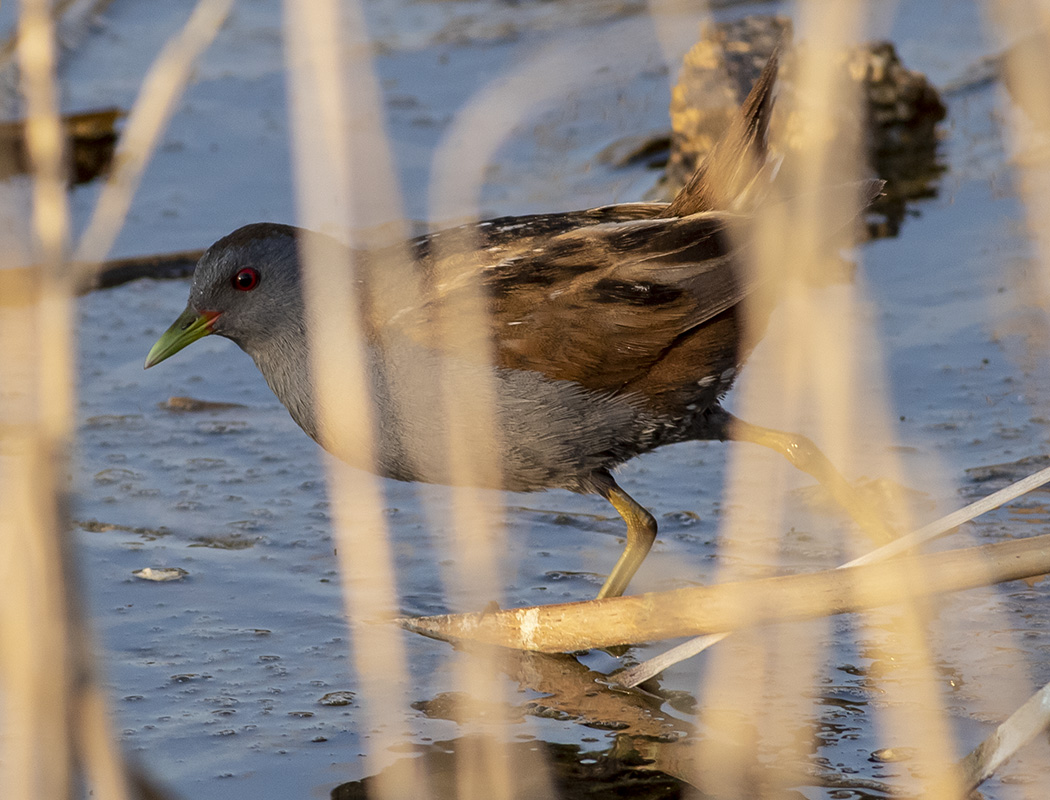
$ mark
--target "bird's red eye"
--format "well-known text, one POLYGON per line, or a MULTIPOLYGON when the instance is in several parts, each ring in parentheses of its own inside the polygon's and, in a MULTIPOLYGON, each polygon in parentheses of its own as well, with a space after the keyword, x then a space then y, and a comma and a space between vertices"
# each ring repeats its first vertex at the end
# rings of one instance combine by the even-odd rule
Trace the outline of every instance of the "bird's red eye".
POLYGON ((239 270, 233 277, 231 283, 234 288, 241 291, 250 291, 256 287, 259 281, 259 273, 254 269, 249 267, 239 270))

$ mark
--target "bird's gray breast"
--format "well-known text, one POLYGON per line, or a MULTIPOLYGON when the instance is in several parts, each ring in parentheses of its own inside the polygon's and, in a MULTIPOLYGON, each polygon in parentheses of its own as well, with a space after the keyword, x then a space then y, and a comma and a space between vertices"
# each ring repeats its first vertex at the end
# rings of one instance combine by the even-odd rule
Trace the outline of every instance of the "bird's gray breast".
MULTIPOLYGON (((289 348, 271 347, 269 353, 250 353, 276 395, 305 432, 341 457, 358 466, 395 479, 454 485, 460 483, 520 491, 560 487, 583 492, 592 488, 594 472, 613 467, 657 444, 664 424, 630 398, 589 391, 570 381, 552 380, 536 372, 493 368, 476 362, 448 357, 407 342, 368 349, 368 363, 372 446, 338 446, 324 425, 328 414, 317 414, 307 352, 281 353, 289 348), (365 463, 369 450, 375 455, 372 463, 365 463)), ((327 399, 329 414, 354 413, 335 398, 327 399)))

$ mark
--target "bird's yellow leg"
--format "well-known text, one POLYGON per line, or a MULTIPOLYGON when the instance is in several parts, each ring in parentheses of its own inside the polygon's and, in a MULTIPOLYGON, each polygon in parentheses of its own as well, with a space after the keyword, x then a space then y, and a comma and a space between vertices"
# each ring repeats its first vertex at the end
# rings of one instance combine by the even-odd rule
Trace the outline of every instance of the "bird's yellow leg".
POLYGON ((765 446, 783 455, 792 465, 816 478, 848 513, 867 535, 880 544, 893 540, 897 535, 886 523, 870 503, 852 486, 823 453, 810 439, 804 436, 755 425, 744 421, 723 411, 728 419, 728 438, 737 441, 744 441, 765 446))
POLYGON ((615 484, 602 494, 613 506, 626 523, 627 529, 627 542, 624 550, 597 596, 598 599, 621 596, 646 557, 657 535, 657 523, 650 513, 615 484))

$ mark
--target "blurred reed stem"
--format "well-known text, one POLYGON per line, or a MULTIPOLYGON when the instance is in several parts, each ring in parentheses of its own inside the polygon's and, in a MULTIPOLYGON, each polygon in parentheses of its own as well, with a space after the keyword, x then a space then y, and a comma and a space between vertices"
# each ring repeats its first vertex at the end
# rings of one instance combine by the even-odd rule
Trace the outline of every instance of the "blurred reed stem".
MULTIPOLYGON (((54 15, 66 12, 67 2, 54 9, 44 0, 24 1, 17 44, 26 116, 26 145, 32 169, 30 241, 4 241, 5 264, 0 265, 0 428, 0 483, 5 501, 0 521, 0 567, 5 587, 5 602, 0 604, 0 692, 4 749, 1 754, 5 800, 76 797, 85 788, 102 800, 129 798, 128 775, 110 725, 105 694, 96 671, 94 645, 79 588, 78 564, 69 530, 66 477, 74 423, 73 295, 84 269, 74 269, 70 254, 70 227, 56 66, 54 15)), ((189 68, 217 31, 233 0, 202 0, 182 35, 169 43, 135 107, 93 224, 81 242, 80 259, 103 259, 124 221, 135 186, 189 76, 189 68)), ((158 796, 144 776, 134 780, 136 796, 158 796)))
MULTIPOLYGON (((376 798, 427 797, 426 779, 417 768, 395 774, 381 770, 387 755, 409 739, 401 716, 408 705, 408 675, 403 643, 391 621, 399 605, 381 482, 368 470, 375 461, 374 416, 364 325, 367 317, 357 285, 368 277, 353 249, 349 258, 334 258, 321 239, 309 238, 302 249, 304 297, 310 321, 310 365, 324 447, 343 460, 325 458, 347 619, 352 635, 352 651, 363 707, 362 730, 371 730, 366 758, 376 781, 376 798)), ((298 218, 306 228, 329 231, 359 247, 359 232, 369 227, 374 215, 399 208, 384 129, 382 108, 361 8, 357 2, 339 3, 334 0, 286 1, 284 19, 298 218)))

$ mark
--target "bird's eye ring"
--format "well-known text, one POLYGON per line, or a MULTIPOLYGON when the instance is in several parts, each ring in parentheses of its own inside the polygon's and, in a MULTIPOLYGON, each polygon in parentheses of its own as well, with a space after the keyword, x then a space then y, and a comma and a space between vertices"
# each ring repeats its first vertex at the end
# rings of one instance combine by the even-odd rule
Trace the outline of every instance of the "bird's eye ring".
POLYGON ((258 285, 259 281, 259 273, 253 268, 248 267, 240 270, 235 274, 231 280, 233 288, 245 292, 250 291, 258 285))

